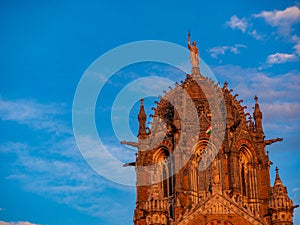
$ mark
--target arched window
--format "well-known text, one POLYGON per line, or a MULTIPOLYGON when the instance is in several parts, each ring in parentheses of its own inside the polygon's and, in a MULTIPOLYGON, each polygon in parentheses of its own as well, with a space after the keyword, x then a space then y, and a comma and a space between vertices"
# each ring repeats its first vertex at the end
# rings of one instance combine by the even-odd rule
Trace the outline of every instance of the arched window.
POLYGON ((255 157, 255 153, 252 152, 247 146, 243 145, 240 149, 239 168, 240 180, 240 184, 241 194, 246 197, 251 198, 256 198, 258 197, 257 178, 257 168, 254 166, 257 164, 257 160, 255 157))
POLYGON ((203 139, 197 143, 193 148, 193 155, 190 162, 190 191, 192 202, 197 204, 201 199, 206 197, 208 191, 211 191, 212 175, 212 167, 211 165, 215 158, 218 152, 213 144, 207 140, 203 139))
MULTIPOLYGON (((175 178, 174 171, 174 166, 172 158, 169 153, 168 149, 164 147, 162 147, 158 149, 154 155, 154 163, 156 163, 159 169, 158 175, 161 178, 159 184, 160 194, 163 198, 167 198, 171 197, 174 193, 175 178)), ((169 205, 170 216, 173 217, 173 204, 169 205)))

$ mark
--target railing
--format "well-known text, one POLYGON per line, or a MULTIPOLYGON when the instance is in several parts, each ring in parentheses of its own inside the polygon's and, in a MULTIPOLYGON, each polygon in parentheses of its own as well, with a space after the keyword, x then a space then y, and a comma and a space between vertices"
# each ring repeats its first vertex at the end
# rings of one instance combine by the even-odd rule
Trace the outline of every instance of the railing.
POLYGON ((168 209, 168 201, 167 199, 161 200, 157 200, 151 199, 153 200, 150 200, 146 202, 145 201, 144 209, 148 211, 148 210, 163 211, 167 211, 168 209))

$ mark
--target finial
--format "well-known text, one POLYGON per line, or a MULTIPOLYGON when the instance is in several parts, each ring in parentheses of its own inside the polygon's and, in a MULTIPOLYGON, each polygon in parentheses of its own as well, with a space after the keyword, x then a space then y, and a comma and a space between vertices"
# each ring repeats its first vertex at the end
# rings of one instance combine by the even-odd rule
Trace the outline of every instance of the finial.
POLYGON ((228 88, 228 83, 229 82, 225 81, 223 86, 223 90, 229 89, 228 88))
POLYGON ((141 98, 140 101, 140 105, 143 106, 144 106, 144 98, 141 98))
POLYGON ((278 175, 279 169, 276 165, 275 172, 276 170, 276 175, 277 173, 278 175))
POLYGON ((255 95, 254 99, 258 105, 258 97, 255 95))

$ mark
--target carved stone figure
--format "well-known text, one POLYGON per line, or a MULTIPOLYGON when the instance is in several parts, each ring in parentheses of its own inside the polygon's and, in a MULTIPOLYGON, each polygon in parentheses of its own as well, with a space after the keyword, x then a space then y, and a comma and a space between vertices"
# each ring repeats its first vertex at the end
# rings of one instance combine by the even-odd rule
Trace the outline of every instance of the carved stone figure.
POLYGON ((199 59, 199 53, 198 49, 196 45, 197 44, 196 41, 193 41, 191 46, 190 35, 191 37, 190 31, 188 34, 188 48, 190 51, 190 60, 193 67, 198 67, 199 65, 200 60, 199 59))

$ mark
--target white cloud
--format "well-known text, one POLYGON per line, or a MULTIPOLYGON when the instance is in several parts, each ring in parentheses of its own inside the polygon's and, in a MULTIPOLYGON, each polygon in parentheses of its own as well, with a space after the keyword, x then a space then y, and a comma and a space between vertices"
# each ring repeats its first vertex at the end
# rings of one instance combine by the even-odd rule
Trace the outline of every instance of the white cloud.
POLYGON ((224 55, 226 50, 228 50, 229 46, 217 46, 219 47, 214 47, 210 49, 209 50, 210 55, 211 53, 211 57, 216 58, 219 56, 217 55, 224 55))
POLYGON ((211 57, 216 58, 220 55, 226 55, 224 54, 228 51, 235 54, 239 54, 240 52, 240 48, 245 48, 248 46, 241 44, 237 44, 233 46, 220 46, 214 47, 208 50, 209 54, 210 52, 211 57))
POLYGON ((25 100, 5 100, 0 97, 0 119, 4 121, 14 121, 20 124, 26 125, 35 130, 45 130, 49 132, 62 133, 71 133, 71 130, 66 127, 62 121, 58 121, 55 117, 59 116, 64 114, 64 110, 62 105, 56 104, 40 104, 33 101, 25 100))
POLYGON ((258 33, 256 29, 253 29, 253 25, 251 22, 250 24, 251 18, 246 18, 244 17, 240 19, 235 15, 231 17, 230 20, 225 23, 226 26, 228 26, 234 30, 241 30, 244 34, 247 30, 247 34, 251 36, 257 40, 262 40, 267 36, 259 33, 258 33))
POLYGON ((0 225, 37 225, 39 224, 35 224, 28 222, 10 222, 0 221, 0 225))
POLYGON ((269 24, 274 27, 278 27, 278 30, 280 34, 286 36, 290 34, 292 25, 297 24, 300 20, 300 10, 297 6, 293 6, 293 7, 286 8, 285 10, 264 11, 258 14, 255 14, 254 17, 258 18, 262 18, 269 24))
POLYGON ((293 35, 295 36, 290 37, 290 41, 296 44, 293 46, 294 52, 290 54, 286 53, 280 53, 278 52, 274 54, 269 55, 266 60, 266 61, 269 65, 276 64, 280 64, 288 62, 293 62, 298 61, 300 54, 300 39, 297 35, 293 35))
POLYGON ((233 29, 233 30, 237 29, 238 30, 242 30, 240 31, 245 32, 248 27, 248 22, 246 18, 241 18, 241 19, 239 18, 235 15, 231 17, 230 20, 225 23, 225 25, 226 25, 233 29))
POLYGON ((294 47, 295 51, 295 52, 299 57, 300 55, 300 41, 298 41, 294 47))
POLYGON ((293 54, 279 53, 274 53, 276 54, 272 54, 267 57, 267 60, 266 60, 268 64, 280 64, 288 62, 292 62, 297 60, 297 56, 293 54))
POLYGON ((254 38, 258 40, 263 40, 265 36, 266 35, 258 34, 256 30, 255 28, 253 31, 247 33, 249 34, 254 38))

